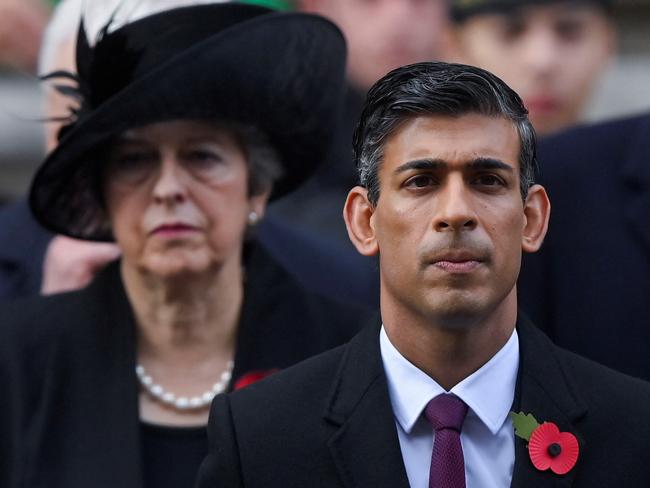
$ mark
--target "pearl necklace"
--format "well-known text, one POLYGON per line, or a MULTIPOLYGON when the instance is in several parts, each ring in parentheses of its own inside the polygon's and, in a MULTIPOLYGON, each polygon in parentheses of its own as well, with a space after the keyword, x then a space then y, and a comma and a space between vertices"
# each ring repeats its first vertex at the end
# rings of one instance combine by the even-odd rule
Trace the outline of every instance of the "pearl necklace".
POLYGON ((136 375, 142 388, 154 399, 177 410, 184 411, 201 409, 209 406, 216 395, 222 393, 226 388, 232 376, 234 361, 229 361, 225 370, 221 373, 219 381, 215 383, 211 389, 204 392, 200 395, 191 397, 183 396, 178 397, 174 394, 165 390, 161 385, 154 383, 152 377, 147 374, 143 366, 138 364, 135 369, 136 375))

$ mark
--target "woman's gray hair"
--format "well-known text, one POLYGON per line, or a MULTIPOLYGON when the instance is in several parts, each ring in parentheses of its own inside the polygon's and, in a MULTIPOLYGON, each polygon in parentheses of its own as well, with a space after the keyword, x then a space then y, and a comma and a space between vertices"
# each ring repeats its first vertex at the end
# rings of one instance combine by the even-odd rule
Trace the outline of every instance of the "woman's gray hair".
POLYGON ((369 91, 364 109, 354 135, 354 153, 360 184, 368 189, 368 200, 375 206, 379 198, 380 189, 378 175, 386 140, 404 122, 414 117, 430 115, 457 116, 473 113, 494 117, 503 117, 512 122, 518 131, 520 142, 520 187, 522 198, 525 199, 529 188, 534 184, 536 169, 536 136, 528 117, 528 113, 519 96, 501 80, 487 71, 471 66, 438 62, 424 62, 406 66, 393 70, 375 84, 369 91))
POLYGON ((274 183, 283 175, 283 166, 278 153, 272 145, 264 132, 254 126, 237 123, 218 124, 227 130, 231 131, 239 141, 246 156, 248 167, 248 187, 249 195, 253 196, 262 194, 266 192, 270 193, 274 183))

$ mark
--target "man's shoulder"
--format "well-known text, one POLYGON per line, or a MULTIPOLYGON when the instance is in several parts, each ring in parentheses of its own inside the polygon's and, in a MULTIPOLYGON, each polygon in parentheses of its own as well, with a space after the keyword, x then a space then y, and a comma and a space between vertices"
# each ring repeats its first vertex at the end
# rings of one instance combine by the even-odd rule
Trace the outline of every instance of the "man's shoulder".
MULTIPOLYGON (((627 375, 555 345, 557 351, 557 355, 562 363, 566 373, 571 379, 590 409, 597 408, 618 412, 643 411, 650 411, 650 383, 642 379, 627 375)), ((647 426, 650 430, 650 422, 647 426)))
POLYGON ((284 370, 269 376, 263 380, 228 394, 233 410, 237 410, 239 416, 258 416, 260 405, 264 405, 265 417, 274 414, 278 416, 291 416, 297 414, 301 415, 305 412, 306 404, 323 405, 318 414, 322 414, 324 408, 342 358, 349 345, 344 344, 305 360, 284 370))
POLYGON ((522 353, 521 365, 526 369, 521 373, 548 391, 554 390, 557 385, 547 383, 551 380, 565 383, 571 396, 579 403, 582 398, 587 405, 604 406, 618 404, 623 405, 633 397, 638 398, 646 407, 650 407, 650 382, 627 375, 554 344, 546 334, 522 316, 519 320, 520 346, 522 353), (604 397, 607 401, 601 404, 604 397))
POLYGON ((232 393, 217 396, 212 403, 208 431, 212 448, 201 470, 199 486, 262 486, 267 487, 338 486, 337 472, 330 467, 331 459, 328 442, 337 431, 337 427, 328 419, 327 410, 335 390, 339 367, 350 346, 346 344, 320 354, 232 393))
POLYGON ((647 486, 650 479, 650 458, 647 454, 648 440, 650 436, 650 383, 621 373, 565 350, 558 350, 558 356, 570 378, 575 393, 584 407, 583 414, 576 420, 574 433, 581 439, 582 472, 579 477, 583 480, 589 480, 587 486, 647 486))

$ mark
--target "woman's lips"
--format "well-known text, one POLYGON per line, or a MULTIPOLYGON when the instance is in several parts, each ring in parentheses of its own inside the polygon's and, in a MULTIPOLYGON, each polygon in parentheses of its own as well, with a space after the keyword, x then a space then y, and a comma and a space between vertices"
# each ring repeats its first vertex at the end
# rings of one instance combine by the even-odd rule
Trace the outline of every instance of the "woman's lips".
POLYGON ((176 236, 188 233, 196 232, 198 230, 197 227, 187 224, 177 223, 172 224, 164 224, 157 227, 151 232, 152 235, 163 236, 165 237, 176 236))

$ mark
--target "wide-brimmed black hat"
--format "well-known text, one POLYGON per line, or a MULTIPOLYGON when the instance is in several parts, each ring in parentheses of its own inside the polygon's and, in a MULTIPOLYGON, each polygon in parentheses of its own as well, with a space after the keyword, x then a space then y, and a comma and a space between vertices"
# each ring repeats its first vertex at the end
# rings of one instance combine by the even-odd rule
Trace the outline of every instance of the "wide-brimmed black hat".
POLYGON ((102 203, 98 152, 118 135, 129 129, 160 121, 179 119, 218 120, 253 125, 264 132, 282 160, 283 174, 274 186, 271 198, 276 198, 292 190, 311 175, 325 157, 336 125, 343 96, 346 51, 343 36, 336 26, 322 17, 301 13, 278 12, 258 6, 235 3, 221 3, 178 8, 140 19, 110 32, 105 27, 93 48, 89 47, 82 24, 77 43, 78 90, 83 101, 74 121, 63 129, 59 145, 45 160, 33 179, 29 199, 33 213, 44 226, 55 232, 90 240, 111 240, 112 236, 102 203))
POLYGON ((451 16, 454 21, 461 22, 475 15, 489 13, 507 12, 529 5, 538 5, 567 2, 590 4, 595 4, 606 9, 610 9, 612 5, 613 0, 451 0, 450 4, 451 16))

